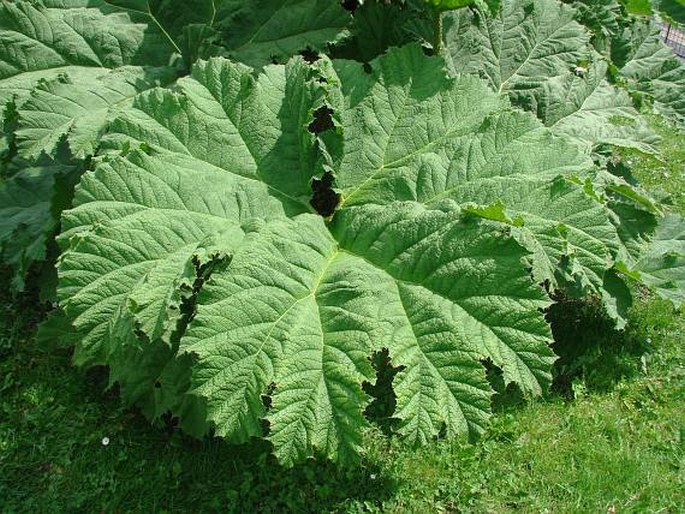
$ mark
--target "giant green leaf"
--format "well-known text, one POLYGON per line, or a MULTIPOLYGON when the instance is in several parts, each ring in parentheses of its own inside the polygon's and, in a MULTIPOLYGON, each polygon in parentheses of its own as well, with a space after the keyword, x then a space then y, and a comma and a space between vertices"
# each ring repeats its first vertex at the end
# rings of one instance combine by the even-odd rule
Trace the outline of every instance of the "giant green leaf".
MULTIPOLYGON (((488 359, 503 369, 506 382, 517 382, 526 393, 538 394, 549 384, 552 355, 547 345, 550 335, 541 310, 550 303, 527 269, 531 255, 501 222, 479 218, 449 199, 432 206, 364 191, 368 201, 345 202, 328 225, 322 217, 307 213, 312 180, 323 165, 342 165, 338 135, 347 131, 344 112, 335 113, 339 127, 318 138, 307 130, 321 105, 364 100, 363 93, 379 93, 378 75, 367 75, 357 63, 323 63, 313 68, 297 58, 286 66, 269 66, 256 76, 247 68, 219 58, 197 64, 191 77, 179 81, 177 91, 155 90, 144 93, 113 122, 106 144, 118 152, 105 155, 95 172, 85 175, 76 193, 75 208, 64 214, 63 255, 59 263, 61 303, 81 337, 76 356, 78 363, 109 363, 128 400, 142 402, 153 416, 165 409, 201 413, 204 407, 217 432, 235 441, 266 435, 279 459, 288 465, 316 452, 340 460, 353 459, 361 449, 362 414, 369 400, 361 384, 373 377, 368 357, 386 347, 396 365, 406 368, 396 379, 398 430, 416 443, 427 441, 445 429, 448 435, 481 432, 487 421, 491 391, 481 361, 488 359), (187 391, 187 367, 192 367, 192 391, 187 391), (324 138, 330 156, 317 155, 324 138), (189 300, 196 307, 192 317, 184 310, 189 300)), ((372 141, 386 141, 399 158, 410 152, 421 154, 420 131, 447 126, 454 137, 476 139, 488 116, 511 116, 510 122, 524 125, 520 138, 551 138, 531 116, 512 114, 476 79, 448 79, 441 59, 420 60, 418 47, 395 51, 371 65, 387 71, 388 78, 412 110, 439 109, 456 117, 417 127, 417 137, 404 149, 384 132, 372 116, 358 122, 372 141), (485 98, 484 107, 464 117, 470 99, 485 98), (424 71, 414 87, 406 85, 415 65, 424 71)), ((562 154, 577 160, 563 166, 548 161, 537 168, 541 177, 584 168, 586 157, 562 142, 562 154)), ((377 100, 378 113, 391 126, 397 122, 385 101, 396 100, 387 94, 377 100)), ((356 175, 358 181, 378 171, 365 162, 356 175)))
POLYGON ((640 23, 635 24, 629 32, 629 51, 627 55, 623 56, 625 61, 619 70, 620 74, 627 82, 629 88, 645 96, 652 101, 656 110, 666 115, 674 117, 682 123, 685 118, 685 65, 661 40, 659 24, 640 23))
POLYGON ((184 2, 173 0, 107 0, 112 4, 146 16, 163 29, 181 50, 180 42, 189 26, 204 27, 221 35, 222 53, 238 61, 254 66, 263 66, 275 60, 283 62, 304 50, 324 50, 327 44, 337 42, 348 35, 347 27, 351 21, 351 15, 337 2, 326 0, 258 0, 247 2, 240 0, 192 0, 184 2))
POLYGON ((144 90, 170 82, 174 75, 169 68, 147 68, 125 66, 106 72, 101 76, 87 78, 84 82, 80 82, 81 76, 76 74, 73 78, 67 75, 39 84, 21 106, 19 112, 20 119, 17 129, 17 142, 21 155, 30 158, 37 158, 43 152, 49 155, 53 154, 60 140, 65 136, 74 157, 81 158, 94 154, 107 123, 116 109, 124 107, 132 102, 135 95, 144 90))
POLYGON ((46 8, 41 3, 24 1, 10 2, 3 0, 0 4, 0 116, 7 101, 14 97, 23 100, 40 81, 53 80, 66 75, 80 84, 95 81, 108 70, 125 65, 157 66, 166 65, 171 51, 168 40, 161 34, 145 24, 144 19, 124 12, 102 12, 98 7, 104 2, 96 2, 94 7, 55 6, 46 8))
MULTIPOLYGON (((118 157, 102 165, 95 174, 86 176, 75 198, 76 208, 64 216, 64 239, 70 241, 70 250, 64 254, 60 267, 62 280, 61 297, 76 330, 83 334, 75 359, 80 363, 109 362, 120 353, 120 345, 133 344, 131 330, 151 341, 171 341, 181 316, 180 307, 195 281, 198 263, 208 264, 229 255, 231 229, 250 218, 280 217, 308 210, 309 182, 315 172, 315 139, 306 129, 322 99, 319 85, 302 59, 286 67, 268 67, 257 81, 250 74, 250 70, 222 59, 197 64, 192 77, 179 82, 179 93, 159 89, 144 94, 113 123, 109 144, 125 149, 143 142, 152 156, 138 150, 131 150, 126 160, 118 157), (158 239, 147 240, 143 229, 146 225, 158 228, 158 239), (103 259, 99 251, 108 246, 113 253, 103 259), (129 262, 132 255, 145 256, 144 262, 129 262), (142 253, 130 252, 141 244, 147 249, 142 253), (127 184, 134 176, 137 184, 127 184)), ((164 369, 165 361, 139 347, 140 361, 164 369)), ((114 371, 130 381, 150 380, 148 374, 114 371)))
POLYGON ((134 103, 134 109, 125 110, 111 125, 110 143, 117 148, 143 143, 161 152, 192 158, 246 178, 266 184, 271 190, 292 202, 308 207, 311 179, 323 172, 315 136, 307 130, 315 111, 325 103, 325 89, 319 81, 321 74, 298 57, 287 66, 268 66, 257 79, 250 75, 250 68, 219 58, 200 62, 194 67, 191 77, 179 80, 175 91, 156 89, 140 95, 134 103))
POLYGON ((416 203, 397 203, 388 208, 362 207, 340 210, 330 234, 321 219, 310 215, 268 225, 239 250, 227 270, 214 273, 212 282, 199 294, 197 314, 181 344, 183 350, 197 354, 196 391, 207 399, 209 414, 220 433, 240 442, 263 433, 259 420, 264 416, 270 423, 269 439, 274 443, 276 456, 289 465, 316 450, 341 461, 360 451, 360 429, 365 423, 361 414, 367 402, 359 384, 370 377, 369 354, 388 347, 394 363, 408 368, 397 377, 398 406, 396 415, 402 420, 400 431, 418 443, 431 439, 445 423, 448 434, 480 433, 488 416, 490 391, 479 359, 490 358, 503 368, 508 379, 519 383, 526 390, 537 392, 549 381, 548 329, 536 309, 546 305, 542 291, 532 286, 520 259, 526 254, 511 238, 502 237, 496 226, 462 221, 458 209, 426 210, 416 203), (271 409, 264 408, 261 395, 274 383, 271 409), (508 311, 507 327, 500 325, 498 312, 508 311))
POLYGON ((602 292, 605 271, 610 268, 619 246, 617 234, 605 208, 572 179, 574 175, 582 175, 591 166, 586 155, 564 138, 555 136, 531 115, 512 111, 478 79, 466 76, 451 80, 440 71, 441 59, 427 60, 417 47, 408 47, 371 63, 373 73, 359 77, 358 65, 345 61, 334 62, 344 96, 340 111, 343 137, 341 158, 335 170, 343 206, 372 203, 379 204, 410 200, 433 206, 447 199, 466 205, 493 206, 501 202, 507 211, 471 209, 472 214, 514 225, 513 233, 532 253, 530 261, 536 280, 548 282, 552 288, 574 285, 584 292, 602 292))
POLYGON ((492 89, 509 97, 513 104, 533 112, 557 133, 571 135, 582 143, 592 146, 602 143, 632 147, 649 152, 654 152, 653 144, 657 139, 633 107, 628 96, 605 80, 606 68, 589 43, 589 33, 574 20, 575 10, 555 0, 530 0, 524 1, 504 0, 496 17, 488 18, 483 13, 464 10, 446 15, 445 27, 446 55, 454 72, 475 74, 487 79, 492 89))
POLYGON ((253 217, 267 218, 284 215, 281 203, 271 197, 266 186, 191 159, 177 156, 150 157, 140 152, 132 152, 127 159, 116 159, 101 166, 95 174, 85 176, 75 198, 76 208, 64 215, 64 237, 69 239, 69 249, 62 257, 60 265, 61 282, 60 297, 77 330, 83 334, 76 360, 82 363, 105 362, 108 354, 120 342, 125 342, 132 336, 125 329, 135 329, 151 340, 170 339, 180 314, 181 289, 192 287, 196 274, 195 263, 206 263, 226 255, 232 246, 231 240, 240 234, 240 222, 253 217), (151 228, 156 234, 147 234, 151 228))

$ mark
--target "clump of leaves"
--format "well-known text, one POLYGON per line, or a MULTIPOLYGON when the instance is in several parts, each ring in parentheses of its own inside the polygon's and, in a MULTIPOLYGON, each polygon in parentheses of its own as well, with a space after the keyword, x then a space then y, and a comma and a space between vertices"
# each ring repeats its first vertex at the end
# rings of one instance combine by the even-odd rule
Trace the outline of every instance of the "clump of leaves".
MULTIPOLYGON (((484 363, 505 388, 515 383, 525 396, 540 394, 551 384, 552 334, 544 315, 555 294, 597 298, 619 327, 630 299, 626 280, 642 280, 679 303, 683 293, 682 219, 668 215, 636 185, 613 173, 597 150, 608 143, 656 153, 658 143, 626 93, 607 79, 608 65, 591 45, 589 32, 576 22, 574 9, 551 0, 504 1, 492 12, 477 5, 440 15, 442 46, 408 15, 389 16, 398 23, 390 36, 360 55, 361 26, 384 26, 386 12, 425 12, 425 4, 361 6, 352 13, 336 3, 320 0, 190 2, 183 17, 167 1, 144 6, 125 0, 105 4, 74 2, 2 2, 0 39, 40 41, 18 47, 24 54, 0 54, 2 62, 22 64, 0 68, 0 88, 19 114, 4 130, 20 159, 54 158, 61 145, 86 169, 60 222, 59 302, 77 337, 75 360, 78 365, 107 365, 126 402, 139 404, 151 418, 176 417, 183 428, 198 435, 212 431, 237 443, 264 436, 281 462, 289 465, 316 453, 345 463, 358 457, 367 416, 377 418, 390 430, 419 445, 438 436, 479 435, 487 426, 493 392, 484 363), (436 56, 428 57, 416 39, 431 43, 436 56)), ((47 209, 32 199, 16 211, 43 235, 53 234, 60 209, 47 209), (43 210, 50 214, 39 222, 29 217, 43 210)), ((0 230, 2 249, 14 256, 7 233, 0 230)), ((19 245, 31 261, 43 258, 19 245)), ((13 188, 14 175, 0 185, 13 188)))

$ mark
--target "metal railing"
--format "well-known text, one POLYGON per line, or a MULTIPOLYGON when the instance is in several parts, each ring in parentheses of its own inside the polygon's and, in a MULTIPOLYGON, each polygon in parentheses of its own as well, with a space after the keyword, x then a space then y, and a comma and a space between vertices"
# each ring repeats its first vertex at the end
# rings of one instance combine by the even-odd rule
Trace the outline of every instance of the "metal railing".
POLYGON ((674 26, 667 23, 662 23, 661 36, 665 44, 671 47, 676 55, 678 55, 681 59, 685 59, 685 33, 674 26))

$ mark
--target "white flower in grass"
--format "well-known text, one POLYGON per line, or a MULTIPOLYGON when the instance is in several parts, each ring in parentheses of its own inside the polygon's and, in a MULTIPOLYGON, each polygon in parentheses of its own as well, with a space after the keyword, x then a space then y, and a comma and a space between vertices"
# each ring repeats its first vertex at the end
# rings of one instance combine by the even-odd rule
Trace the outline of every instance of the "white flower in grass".
POLYGON ((101 441, 102 445, 106 447, 107 446, 110 444, 110 439, 107 437, 103 437, 101 441))

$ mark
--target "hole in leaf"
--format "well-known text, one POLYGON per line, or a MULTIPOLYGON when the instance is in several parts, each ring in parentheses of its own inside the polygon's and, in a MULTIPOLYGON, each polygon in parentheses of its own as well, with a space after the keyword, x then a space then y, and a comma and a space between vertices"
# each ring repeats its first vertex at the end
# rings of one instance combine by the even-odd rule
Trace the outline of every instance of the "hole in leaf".
POLYGON ((154 386, 156 389, 160 389, 162 386, 161 382, 160 381, 156 381, 154 385, 154 386))
POLYGON ((360 5, 358 1, 359 0, 340 0, 340 4, 343 8, 353 14, 360 5))
POLYGON ((333 188, 334 177, 332 173, 326 171, 321 179, 313 179, 312 184, 313 196, 309 204, 322 216, 328 217, 333 215, 339 202, 340 196, 333 188))
POLYGON ((559 357, 554 364, 553 373, 552 391, 570 400, 575 397, 579 386, 590 392, 606 392, 612 390, 618 382, 639 373, 641 366, 641 358, 649 349, 642 338, 637 337, 629 330, 624 332, 615 329, 613 322, 603 308, 601 300, 596 297, 574 298, 558 292, 553 299, 557 302, 548 309, 546 317, 551 326, 554 338, 552 348, 559 357))
POLYGON ((306 48, 300 52, 300 54, 307 63, 312 64, 319 60, 320 56, 319 56, 318 52, 308 47, 306 48))
POLYGON ((273 400, 272 396, 276 388, 276 384, 272 381, 267 387, 263 394, 261 396, 261 400, 263 405, 267 411, 271 409, 273 400))
POLYGON ((323 106, 314 111, 314 120, 308 125, 308 130, 313 133, 318 134, 331 129, 334 127, 333 119, 332 116, 334 111, 327 106, 323 106))
POLYGON ((265 436, 269 434, 271 425, 269 421, 265 418, 261 418, 260 420, 259 418, 259 424, 262 429, 263 435, 265 436))
POLYGON ((421 47, 424 54, 426 56, 430 57, 435 55, 434 49, 431 47, 425 46, 423 46, 421 47))
POLYGON ((374 385, 369 382, 362 383, 362 389, 373 398, 373 399, 364 412, 365 416, 372 422, 378 425, 383 432, 387 434, 391 433, 398 420, 392 417, 396 409, 397 399, 396 395, 392 386, 395 376, 404 369, 404 366, 393 367, 388 349, 383 349, 374 353, 370 359, 373 367, 376 373, 376 381, 374 385))
POLYGON ((493 412, 511 409, 521 405, 525 403, 525 397, 519 386, 515 383, 505 384, 503 370, 495 364, 489 358, 480 362, 486 368, 486 377, 490 385, 495 392, 491 401, 493 412))
POLYGON ((182 297, 180 304, 180 311, 181 315, 177 322, 171 338, 172 345, 177 349, 181 338, 185 333, 186 329, 195 316, 196 312, 197 297, 204 284, 210 280, 211 274, 216 270, 224 269, 230 263, 231 259, 227 256, 215 256, 211 260, 205 263, 201 263, 196 257, 193 262, 196 273, 196 277, 192 286, 182 285, 180 289, 182 297))
POLYGON ((160 419, 164 425, 168 430, 173 430, 178 426, 180 421, 178 417, 173 415, 170 411, 168 411, 161 415, 160 419))

